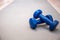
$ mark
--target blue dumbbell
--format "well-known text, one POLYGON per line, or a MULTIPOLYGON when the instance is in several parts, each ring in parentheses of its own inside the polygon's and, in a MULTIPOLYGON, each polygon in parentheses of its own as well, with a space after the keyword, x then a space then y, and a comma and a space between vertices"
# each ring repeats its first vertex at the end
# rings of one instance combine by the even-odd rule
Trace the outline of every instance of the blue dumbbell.
MULTIPOLYGON (((39 21, 39 19, 37 20, 34 18, 30 18, 29 20, 30 26, 32 29, 36 29, 38 23, 39 24, 43 23, 45 22, 40 19, 39 21)), ((44 17, 46 17, 52 21, 53 21, 53 19, 51 15, 47 15, 44 17)))
POLYGON ((56 30, 55 29, 59 22, 57 20, 53 21, 53 22, 43 15, 42 16, 42 11, 40 10, 36 10, 38 11, 35 11, 33 16, 35 17, 33 18, 39 18, 43 20, 47 25, 48 23, 50 27, 49 28, 50 31, 56 30))

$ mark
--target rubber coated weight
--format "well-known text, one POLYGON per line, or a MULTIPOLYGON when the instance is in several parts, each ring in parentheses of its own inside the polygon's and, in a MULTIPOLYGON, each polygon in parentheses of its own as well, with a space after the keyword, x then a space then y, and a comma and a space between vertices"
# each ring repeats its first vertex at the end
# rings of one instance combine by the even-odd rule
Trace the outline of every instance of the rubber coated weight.
POLYGON ((33 16, 36 18, 40 18, 42 20, 46 23, 49 24, 50 28, 49 26, 50 31, 53 31, 55 29, 59 22, 56 20, 52 22, 52 21, 43 15, 42 16, 42 11, 40 10, 36 10, 38 11, 35 11, 33 16))
MULTIPOLYGON (((45 22, 41 20, 37 20, 34 18, 30 18, 29 23, 30 23, 30 27, 33 29, 36 29, 38 23, 39 24, 43 23, 45 22)), ((51 15, 46 15, 46 17, 52 21, 53 21, 53 19, 51 15)))

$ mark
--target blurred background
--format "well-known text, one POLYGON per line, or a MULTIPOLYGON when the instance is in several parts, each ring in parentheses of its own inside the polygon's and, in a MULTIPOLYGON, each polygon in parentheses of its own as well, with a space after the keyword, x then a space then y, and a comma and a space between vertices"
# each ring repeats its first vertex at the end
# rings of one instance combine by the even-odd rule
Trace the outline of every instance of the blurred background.
POLYGON ((0 40, 60 40, 60 23, 58 25, 55 31, 51 32, 50 32, 48 28, 50 26, 46 25, 40 25, 39 28, 38 26, 36 30, 32 30, 30 27, 29 22, 29 18, 33 17, 33 13, 38 9, 41 9, 43 11, 43 15, 48 15, 49 14, 53 16, 54 20, 56 19, 57 20, 60 22, 60 14, 59 15, 60 11, 60 0, 53 0, 55 1, 51 0, 0 0, 0 40))

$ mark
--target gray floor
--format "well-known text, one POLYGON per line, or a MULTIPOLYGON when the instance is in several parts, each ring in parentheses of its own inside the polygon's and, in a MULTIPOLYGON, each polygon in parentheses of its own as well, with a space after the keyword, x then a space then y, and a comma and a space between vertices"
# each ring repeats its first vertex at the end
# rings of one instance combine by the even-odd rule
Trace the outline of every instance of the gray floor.
POLYGON ((49 31, 48 28, 44 28, 48 26, 46 25, 39 25, 42 27, 37 27, 37 29, 36 30, 32 30, 29 25, 29 18, 32 17, 33 14, 35 10, 40 9, 42 10, 44 15, 51 14, 53 16, 54 20, 57 19, 60 23, 60 15, 49 3, 45 0, 15 0, 14 2, 2 10, 0 12, 0 40, 60 40, 60 24, 58 25, 56 31, 52 32, 49 31))

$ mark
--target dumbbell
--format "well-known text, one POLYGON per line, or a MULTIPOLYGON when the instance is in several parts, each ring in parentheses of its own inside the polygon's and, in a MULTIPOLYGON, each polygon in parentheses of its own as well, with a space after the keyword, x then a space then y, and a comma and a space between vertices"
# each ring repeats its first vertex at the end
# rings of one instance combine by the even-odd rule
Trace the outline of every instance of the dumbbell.
MULTIPOLYGON (((45 22, 40 19, 38 19, 38 20, 34 18, 30 18, 29 20, 30 26, 32 29, 36 29, 38 23, 39 24, 43 23, 45 22)), ((47 15, 44 17, 46 17, 52 21, 53 21, 53 19, 51 15, 47 15)))
POLYGON ((57 20, 53 21, 53 22, 43 15, 42 16, 42 11, 41 10, 37 10, 36 12, 35 10, 33 17, 37 19, 38 18, 39 18, 45 22, 47 25, 48 23, 50 27, 49 28, 50 32, 51 31, 55 30, 59 22, 57 20))

